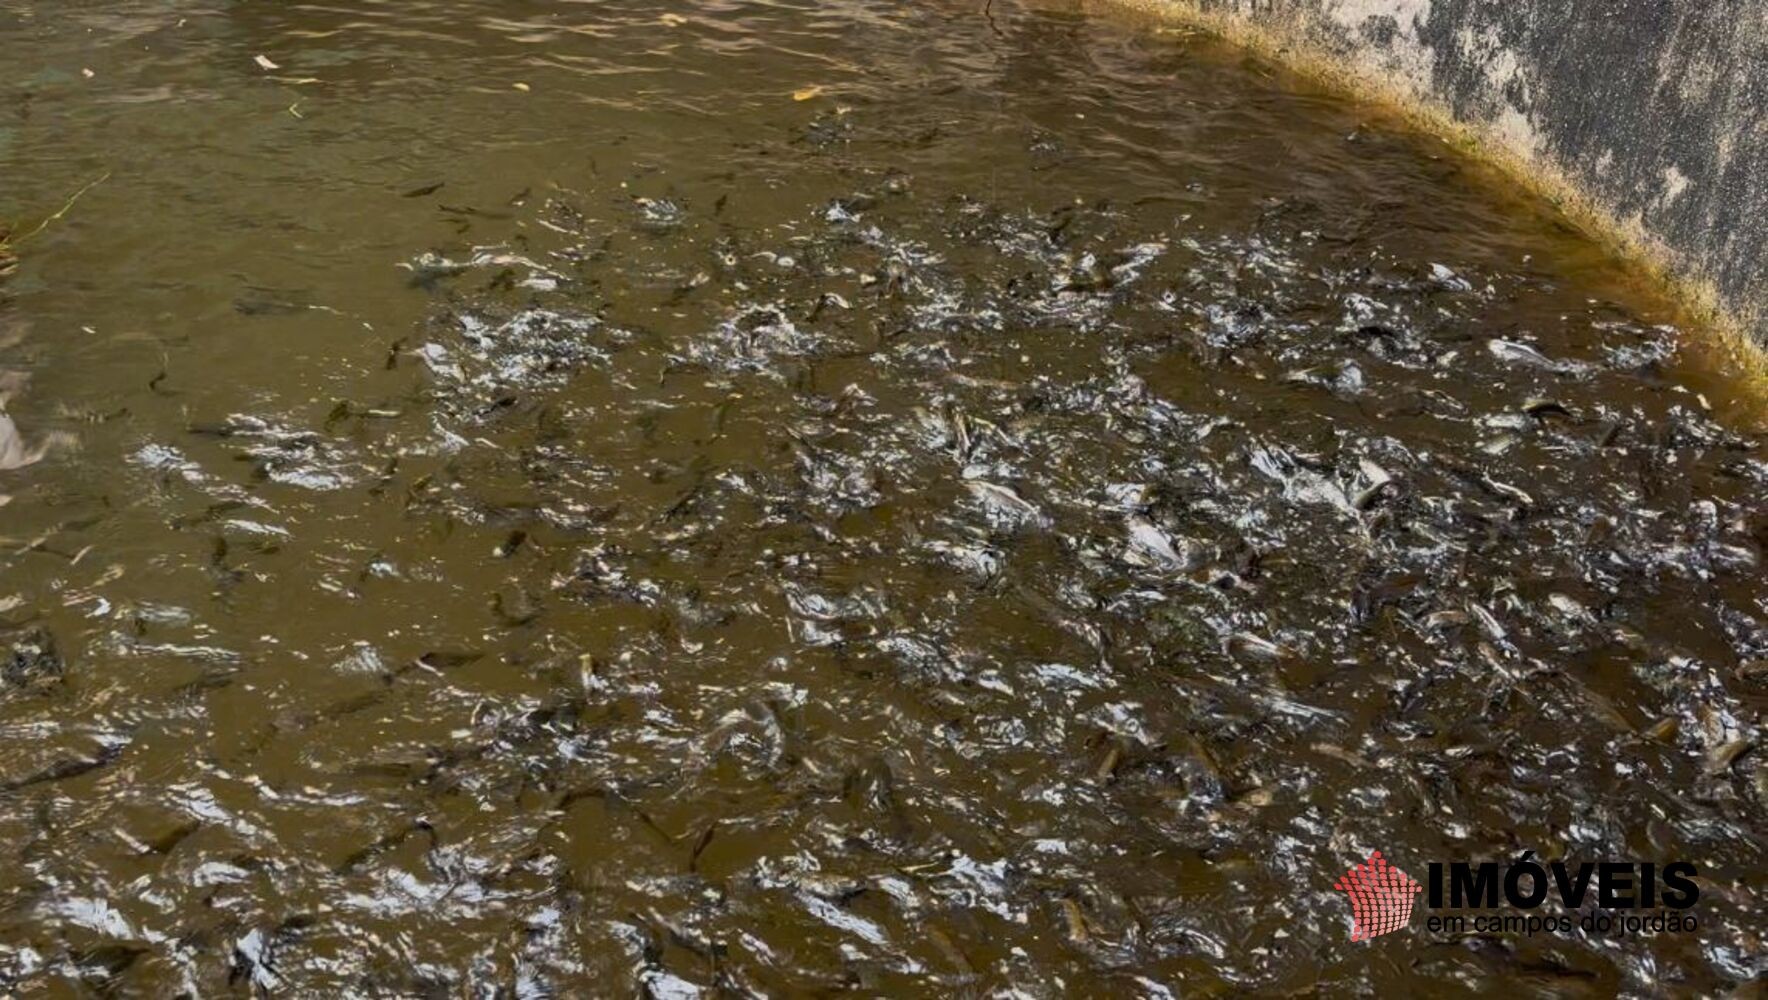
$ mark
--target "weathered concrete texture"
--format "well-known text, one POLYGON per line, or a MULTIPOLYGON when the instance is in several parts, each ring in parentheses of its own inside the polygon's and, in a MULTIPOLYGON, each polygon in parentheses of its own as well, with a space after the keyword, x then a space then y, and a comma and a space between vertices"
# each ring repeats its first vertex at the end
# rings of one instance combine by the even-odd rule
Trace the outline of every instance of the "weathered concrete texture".
POLYGON ((1683 276, 1711 281, 1727 304, 1768 347, 1768 1, 1754 0, 1175 0, 1211 13, 1245 20, 1347 62, 1356 71, 1378 75, 1415 98, 1439 105, 1534 162, 1550 164, 1601 207, 1660 243, 1683 276))

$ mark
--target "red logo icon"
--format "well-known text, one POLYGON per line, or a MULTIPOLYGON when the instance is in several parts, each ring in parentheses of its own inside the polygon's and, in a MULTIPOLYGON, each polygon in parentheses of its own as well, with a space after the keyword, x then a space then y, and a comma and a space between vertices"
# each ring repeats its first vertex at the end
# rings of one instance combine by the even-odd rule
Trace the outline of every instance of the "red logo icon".
POLYGON ((1334 883, 1334 888, 1346 893, 1351 902, 1353 921, 1352 941, 1362 941, 1400 929, 1408 923, 1412 912, 1414 897, 1422 887, 1420 883, 1389 863, 1377 849, 1367 861, 1353 867, 1334 883))

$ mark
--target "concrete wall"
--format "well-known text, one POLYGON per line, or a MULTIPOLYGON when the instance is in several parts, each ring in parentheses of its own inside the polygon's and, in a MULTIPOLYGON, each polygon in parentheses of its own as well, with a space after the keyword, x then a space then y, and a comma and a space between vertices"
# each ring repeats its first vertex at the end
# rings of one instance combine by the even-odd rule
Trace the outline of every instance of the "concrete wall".
POLYGON ((1155 0, 1253 24, 1286 43, 1304 46, 1451 113, 1536 164, 1549 164, 1600 207, 1662 250, 1682 276, 1709 281, 1762 345, 1768 346, 1768 0, 1155 0))

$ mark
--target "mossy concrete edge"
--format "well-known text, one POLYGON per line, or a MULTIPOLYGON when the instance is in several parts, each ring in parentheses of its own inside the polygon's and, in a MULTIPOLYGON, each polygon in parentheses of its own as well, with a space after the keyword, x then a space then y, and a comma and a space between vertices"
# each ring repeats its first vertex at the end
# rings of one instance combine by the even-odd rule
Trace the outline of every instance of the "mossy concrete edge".
MULTIPOLYGON (((1552 123, 1540 124, 1542 102, 1528 98, 1527 54, 1506 49, 1489 25, 1429 26, 1468 9, 1469 0, 1082 0, 1084 7, 1132 12, 1162 24, 1214 35, 1282 65, 1310 81, 1356 98, 1493 166, 1519 187, 1558 207, 1569 223, 1640 270, 1679 309, 1690 332, 1686 348, 1701 355, 1700 365, 1734 377, 1739 396, 1727 409, 1748 411, 1749 422, 1768 424, 1768 334, 1768 284, 1758 280, 1768 264, 1768 117, 1715 125, 1759 131, 1759 149, 1729 153, 1727 183, 1748 185, 1748 201, 1762 200, 1763 217, 1706 214, 1705 224, 1668 226, 1668 209, 1702 182, 1665 167, 1662 188, 1618 197, 1613 183, 1593 183, 1596 173, 1617 173, 1616 158, 1652 161, 1658 153, 1624 148, 1629 136, 1615 136, 1599 162, 1580 162, 1552 138, 1552 123), (1420 39, 1453 29, 1460 51, 1477 47, 1469 39, 1487 38, 1478 67, 1458 66, 1461 51, 1444 54, 1420 39), (1736 173, 1738 157, 1761 159, 1760 169, 1736 173), (1714 254, 1745 253, 1746 257, 1716 268, 1714 254), (1480 94, 1494 88, 1511 93, 1480 94)), ((1768 37, 1768 4, 1760 23, 1734 28, 1752 36, 1729 44, 1751 46, 1768 37)), ((1768 45, 1763 47, 1762 89, 1768 92, 1768 45)), ((1649 175, 1654 168, 1635 166, 1631 176, 1649 175)), ((1708 136, 1714 143, 1736 142, 1738 137, 1708 136)), ((1572 7, 1590 7, 1594 0, 1573 0, 1572 7)), ((1579 39, 1566 36, 1561 44, 1575 47, 1579 39)), ((1618 0, 1620 18, 1631 3, 1618 0)), ((1668 7, 1683 7, 1686 0, 1669 0, 1668 7)), ((1590 88, 1606 87, 1597 76, 1590 88)), ((1528 31, 1511 25, 1510 35, 1528 31)))

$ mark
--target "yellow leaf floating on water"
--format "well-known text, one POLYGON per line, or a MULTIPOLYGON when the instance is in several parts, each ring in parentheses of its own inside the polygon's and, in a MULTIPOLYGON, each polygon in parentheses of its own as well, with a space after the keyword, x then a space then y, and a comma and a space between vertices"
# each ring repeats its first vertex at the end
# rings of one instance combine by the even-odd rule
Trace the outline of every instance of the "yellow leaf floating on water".
POLYGON ((514 89, 523 92, 528 92, 532 89, 529 84, 522 82, 517 82, 512 85, 514 89))
POLYGON ((825 88, 821 85, 815 85, 794 91, 792 95, 794 101, 803 102, 814 98, 822 94, 825 88))

